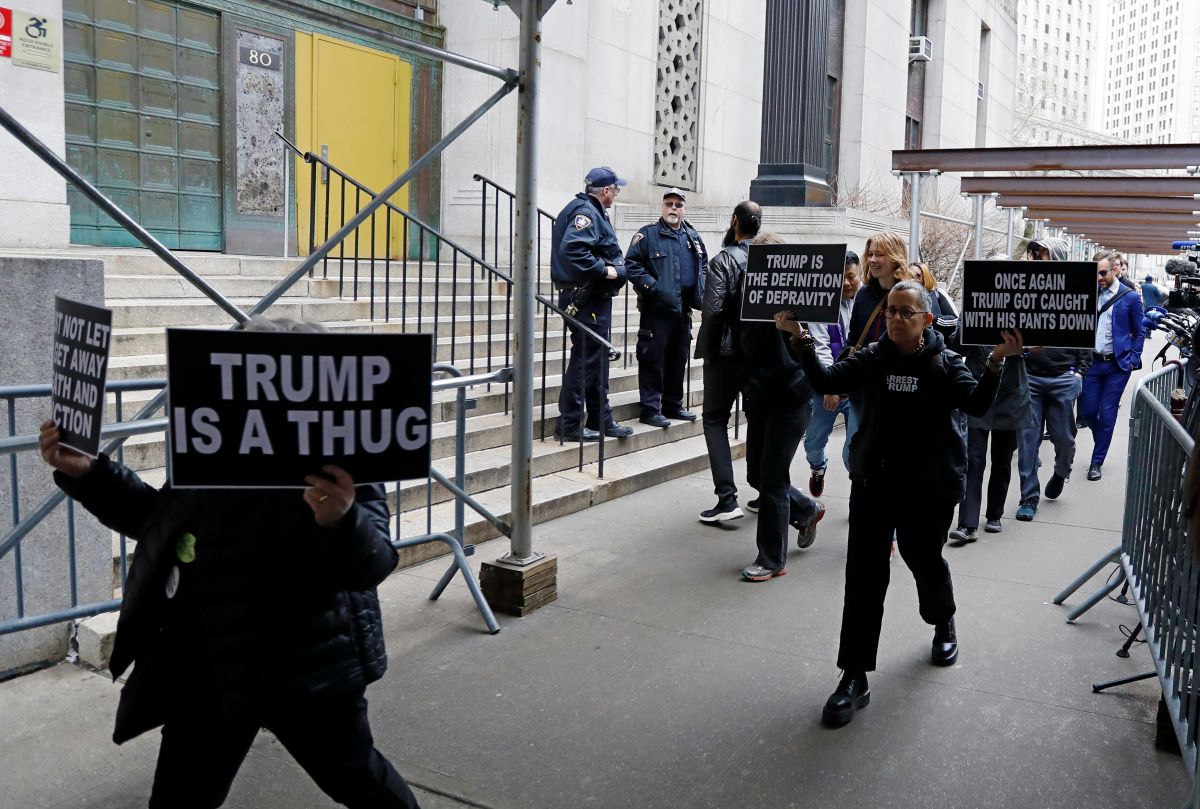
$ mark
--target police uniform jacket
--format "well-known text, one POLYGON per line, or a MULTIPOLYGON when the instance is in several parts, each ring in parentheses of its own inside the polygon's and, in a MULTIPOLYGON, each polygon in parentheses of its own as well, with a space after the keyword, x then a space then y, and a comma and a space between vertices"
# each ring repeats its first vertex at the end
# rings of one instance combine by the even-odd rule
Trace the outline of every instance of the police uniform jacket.
POLYGON ((708 260, 704 245, 697 231, 685 221, 681 226, 686 242, 688 259, 692 261, 696 283, 688 300, 683 301, 680 280, 684 274, 672 243, 677 241, 677 232, 661 218, 658 222, 643 227, 634 236, 625 257, 627 276, 637 293, 639 310, 646 311, 679 314, 692 309, 701 309, 704 295, 704 273, 708 260))
POLYGON ((563 209, 555 219, 552 231, 551 276, 554 283, 559 289, 569 289, 590 284, 596 292, 608 297, 615 296, 625 282, 626 274, 623 254, 618 240, 602 204, 594 196, 580 192, 563 209), (606 278, 609 265, 617 271, 618 278, 614 280, 606 278))
POLYGON ((56 471, 54 482, 108 527, 138 540, 130 568, 109 667, 115 679, 136 662, 121 694, 113 740, 119 744, 166 721, 173 703, 198 699, 197 691, 216 696, 227 718, 250 715, 265 707, 302 710, 306 699, 355 699, 387 669, 379 601, 374 588, 396 567, 398 555, 390 543, 385 491, 378 485, 357 487, 355 503, 335 528, 320 527, 298 490, 225 491, 152 489, 128 469, 101 454, 91 471, 76 480, 56 471))

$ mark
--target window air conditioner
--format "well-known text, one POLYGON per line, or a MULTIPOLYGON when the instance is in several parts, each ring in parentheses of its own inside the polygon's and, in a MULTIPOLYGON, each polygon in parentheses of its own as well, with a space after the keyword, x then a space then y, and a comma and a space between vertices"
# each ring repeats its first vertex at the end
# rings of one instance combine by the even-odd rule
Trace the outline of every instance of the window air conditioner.
POLYGON ((909 37, 908 58, 910 62, 915 61, 925 61, 927 62, 932 60, 932 42, 928 37, 922 36, 909 37))

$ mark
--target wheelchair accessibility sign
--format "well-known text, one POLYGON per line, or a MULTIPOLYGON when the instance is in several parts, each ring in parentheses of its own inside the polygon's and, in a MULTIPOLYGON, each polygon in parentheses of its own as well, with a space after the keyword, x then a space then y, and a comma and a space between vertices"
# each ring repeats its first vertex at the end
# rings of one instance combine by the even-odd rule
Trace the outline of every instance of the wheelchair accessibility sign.
POLYGON ((60 27, 58 22, 43 14, 19 11, 11 13, 1 8, 0 12, 8 21, 8 28, 11 38, 11 56, 14 65, 52 72, 60 72, 60 27))

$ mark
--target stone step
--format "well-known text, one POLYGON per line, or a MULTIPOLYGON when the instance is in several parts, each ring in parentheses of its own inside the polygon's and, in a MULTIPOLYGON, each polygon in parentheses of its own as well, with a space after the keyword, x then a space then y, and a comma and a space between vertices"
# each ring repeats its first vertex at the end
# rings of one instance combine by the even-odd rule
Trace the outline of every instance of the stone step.
MULTIPOLYGON (((381 267, 375 282, 371 281, 368 273, 363 272, 356 287, 353 276, 349 274, 340 282, 336 273, 327 278, 306 276, 298 280, 284 293, 284 297, 350 298, 369 299, 373 290, 377 298, 411 295, 421 296, 469 294, 505 296, 510 285, 504 279, 472 277, 461 271, 456 281, 449 268, 439 275, 427 267, 424 277, 418 277, 414 268, 406 278, 398 268, 392 267, 390 280, 386 280, 381 267)), ((105 274, 105 297, 111 307, 125 299, 154 298, 170 299, 194 297, 201 293, 182 276, 157 274, 105 274)), ((261 298, 274 288, 282 277, 239 275, 216 275, 205 279, 220 293, 228 297, 261 298)), ((553 292, 550 284, 544 284, 537 290, 544 295, 553 292)))

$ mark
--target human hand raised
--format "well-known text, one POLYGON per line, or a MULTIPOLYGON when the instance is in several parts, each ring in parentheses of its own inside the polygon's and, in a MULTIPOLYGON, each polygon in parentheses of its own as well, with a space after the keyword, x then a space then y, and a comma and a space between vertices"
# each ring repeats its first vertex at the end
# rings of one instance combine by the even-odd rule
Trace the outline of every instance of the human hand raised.
POLYGON ((39 439, 40 452, 44 461, 53 468, 72 478, 80 478, 91 470, 94 463, 93 459, 75 450, 61 445, 61 433, 57 424, 52 420, 47 420, 41 425, 39 439))
POLYGON ((1024 349, 1023 338, 1019 329, 1005 329, 1001 333, 1004 342, 995 346, 992 352, 992 356, 997 357, 1002 357, 1017 356, 1023 353, 1024 349))
POLYGON ((345 515, 353 504, 355 499, 354 481, 346 471, 334 465, 324 465, 322 471, 334 479, 316 475, 307 475, 304 480, 311 486, 304 491, 303 498, 312 510, 317 524, 326 528, 334 528, 345 515))

